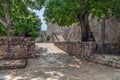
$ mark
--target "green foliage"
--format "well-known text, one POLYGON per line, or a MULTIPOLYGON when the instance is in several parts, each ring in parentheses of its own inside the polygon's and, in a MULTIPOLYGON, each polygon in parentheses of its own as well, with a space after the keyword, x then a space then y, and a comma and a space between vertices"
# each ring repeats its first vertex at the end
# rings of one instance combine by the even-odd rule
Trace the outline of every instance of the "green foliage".
POLYGON ((78 14, 82 14, 82 12, 87 11, 94 17, 97 17, 99 20, 99 18, 103 18, 104 17, 109 18, 109 14, 111 14, 111 13, 115 15, 117 16, 115 17, 120 17, 120 0, 46 0, 45 7, 46 8, 44 16, 45 16, 45 21, 46 19, 47 23, 57 23, 59 25, 64 26, 68 25, 67 26, 72 24, 74 23, 78 23, 78 19, 77 18, 78 14))
POLYGON ((51 38, 50 34, 49 36, 48 34, 45 40, 46 42, 50 42, 49 41, 51 38))
POLYGON ((35 9, 40 10, 44 4, 46 0, 24 0, 27 6, 28 6, 32 9, 35 9))
POLYGON ((0 36, 6 36, 6 31, 3 25, 0 23, 0 36))
MULTIPOLYGON (((5 18, 3 7, 3 5, 0 5, 0 15, 1 16, 4 18, 5 18)), ((0 0, 0 4, 2 3, 2 0, 0 0)))
MULTIPOLYGON (((40 20, 36 14, 32 12, 29 8, 37 10, 40 10, 42 7, 43 2, 44 4, 44 0, 6 0, 8 4, 9 12, 10 17, 12 22, 13 22, 14 30, 12 30, 15 35, 16 36, 23 33, 27 30, 30 29, 31 31, 29 34, 34 37, 39 35, 39 31, 41 24, 42 24, 40 20)), ((0 0, 0 17, 3 17, 1 18, 5 19, 5 15, 3 7, 2 0, 0 0)), ((3 29, 0 29, 0 36, 4 33, 1 33, 1 30, 3 29)), ((0 28, 3 28, 3 27, 0 26, 0 28)))
POLYGON ((36 37, 39 36, 39 33, 41 22, 38 18, 39 17, 35 17, 37 16, 33 13, 31 14, 30 14, 26 17, 20 18, 19 21, 15 21, 15 35, 17 36, 21 34, 27 32, 25 31, 30 30, 32 31, 28 34, 32 37, 36 37))

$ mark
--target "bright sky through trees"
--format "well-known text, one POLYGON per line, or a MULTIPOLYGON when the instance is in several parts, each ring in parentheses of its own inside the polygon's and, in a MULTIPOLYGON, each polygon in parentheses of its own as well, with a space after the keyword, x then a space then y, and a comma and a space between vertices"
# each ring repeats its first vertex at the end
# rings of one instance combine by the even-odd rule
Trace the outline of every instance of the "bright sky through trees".
POLYGON ((47 24, 46 26, 44 19, 43 21, 44 17, 43 16, 45 8, 43 8, 39 11, 36 11, 36 13, 39 17, 41 20, 42 24, 41 29, 42 31, 46 31, 47 29, 47 24))

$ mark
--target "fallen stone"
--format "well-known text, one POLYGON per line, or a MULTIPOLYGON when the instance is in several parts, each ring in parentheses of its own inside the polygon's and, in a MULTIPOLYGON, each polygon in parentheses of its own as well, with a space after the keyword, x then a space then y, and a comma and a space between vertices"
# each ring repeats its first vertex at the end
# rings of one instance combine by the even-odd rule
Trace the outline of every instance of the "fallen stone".
POLYGON ((0 70, 4 70, 13 69, 21 69, 25 68, 27 64, 27 60, 1 60, 0 63, 0 70))

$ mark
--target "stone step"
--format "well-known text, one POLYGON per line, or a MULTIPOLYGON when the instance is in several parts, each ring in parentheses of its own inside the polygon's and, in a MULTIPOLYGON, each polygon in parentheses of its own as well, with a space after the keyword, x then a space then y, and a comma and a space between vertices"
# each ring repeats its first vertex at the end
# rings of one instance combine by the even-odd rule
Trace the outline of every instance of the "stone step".
POLYGON ((1 60, 0 63, 0 70, 4 70, 13 69, 21 69, 25 68, 27 64, 27 60, 1 60))

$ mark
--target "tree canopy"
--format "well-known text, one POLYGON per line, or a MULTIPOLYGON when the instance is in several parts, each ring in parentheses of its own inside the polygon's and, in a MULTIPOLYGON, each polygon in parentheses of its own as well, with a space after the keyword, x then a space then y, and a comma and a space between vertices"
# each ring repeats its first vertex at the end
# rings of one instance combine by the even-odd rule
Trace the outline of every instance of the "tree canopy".
POLYGON ((31 36, 38 36, 40 27, 42 23, 41 22, 37 15, 35 13, 31 11, 32 9, 39 10, 40 10, 42 6, 40 5, 42 5, 44 0, 0 0, 0 24, 1 22, 0 27, 0 36, 8 35, 9 30, 11 34, 12 33, 15 37, 15 35, 17 36, 23 33, 27 30, 29 29, 32 31, 28 34, 31 36), (10 31, 9 29, 10 27, 10 31))
POLYGON ((46 0, 45 5, 45 14, 44 14, 46 22, 49 23, 56 23, 61 26, 68 26, 74 23, 76 23, 80 24, 82 30, 82 34, 83 38, 89 39, 88 38, 88 37, 90 30, 89 25, 89 21, 88 19, 89 15, 93 15, 91 16, 96 17, 99 19, 104 18, 109 18, 109 14, 111 14, 111 13, 117 17, 120 17, 120 0, 46 0))
POLYGON ((66 26, 66 25, 70 25, 74 23, 78 23, 78 21, 77 16, 82 13, 82 12, 86 10, 87 11, 93 16, 96 17, 100 18, 104 17, 108 17, 109 12, 111 12, 117 16, 115 17, 120 17, 120 5, 119 7, 120 3, 120 0, 46 0, 46 7, 44 17, 45 15, 45 19, 49 24, 49 22, 56 23, 59 25, 66 26))

